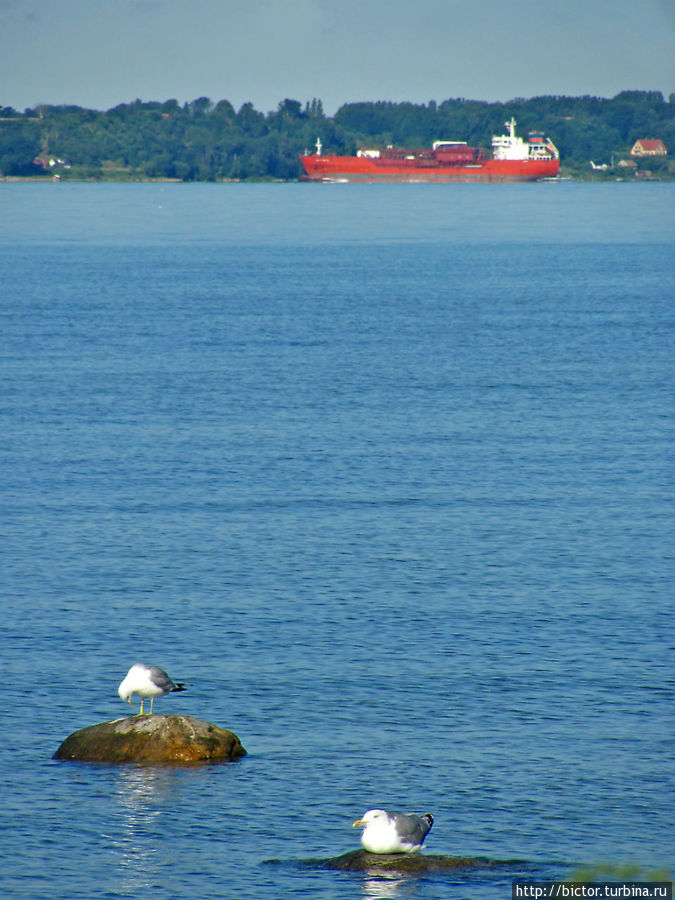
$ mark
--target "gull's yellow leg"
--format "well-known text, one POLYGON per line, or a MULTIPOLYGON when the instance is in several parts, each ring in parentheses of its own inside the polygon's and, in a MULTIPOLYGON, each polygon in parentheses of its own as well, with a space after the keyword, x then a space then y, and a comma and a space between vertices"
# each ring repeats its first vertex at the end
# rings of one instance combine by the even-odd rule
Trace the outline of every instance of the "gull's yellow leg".
POLYGON ((143 709, 144 699, 145 698, 141 697, 140 707, 140 711, 139 715, 143 715, 143 709))
POLYGON ((153 713, 154 701, 154 697, 151 697, 151 716, 153 713))

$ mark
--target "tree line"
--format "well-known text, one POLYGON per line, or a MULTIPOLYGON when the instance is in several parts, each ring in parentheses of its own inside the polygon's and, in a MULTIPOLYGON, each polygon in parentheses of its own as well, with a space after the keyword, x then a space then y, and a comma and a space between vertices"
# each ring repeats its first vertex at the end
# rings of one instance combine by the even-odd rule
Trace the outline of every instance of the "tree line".
MULTIPOLYGON (((247 102, 237 111, 227 99, 215 103, 205 96, 181 105, 175 100, 121 104, 105 112, 67 105, 44 105, 18 112, 11 107, 0 107, 0 175, 103 179, 148 178, 200 181, 261 179, 293 180, 302 175, 299 154, 312 151, 318 137, 325 153, 353 154, 360 145, 427 147, 435 140, 460 140, 489 149, 492 135, 504 133, 504 123, 514 115, 521 137, 531 130, 544 131, 560 150, 563 171, 587 171, 591 159, 600 164, 627 157, 634 142, 641 138, 660 138, 670 150, 675 149, 675 93, 666 100, 660 91, 623 91, 612 98, 545 96, 494 103, 460 98, 422 104, 403 102, 366 102, 345 104, 331 117, 325 116, 321 101, 282 100, 276 110, 264 114, 247 102)), ((664 173, 669 169, 667 161, 652 160, 643 163, 664 173)))

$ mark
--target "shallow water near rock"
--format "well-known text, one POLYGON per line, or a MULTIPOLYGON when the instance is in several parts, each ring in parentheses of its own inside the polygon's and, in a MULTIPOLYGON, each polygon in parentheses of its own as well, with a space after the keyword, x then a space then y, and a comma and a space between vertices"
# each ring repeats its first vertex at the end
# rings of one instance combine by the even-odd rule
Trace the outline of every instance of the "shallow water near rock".
POLYGON ((326 900, 387 896, 425 900, 502 900, 510 894, 513 871, 486 869, 390 879, 297 864, 359 851, 353 821, 374 806, 435 815, 425 855, 519 861, 542 878, 564 876, 583 863, 634 863, 647 871, 672 866, 673 544, 672 494, 673 184, 563 185, 0 185, 0 334, 4 735, 0 759, 6 822, 0 892, 17 900, 256 898, 303 896, 326 900), (160 666, 189 689, 157 699, 155 713, 193 716, 233 730, 249 753, 237 763, 186 769, 56 762, 50 758, 65 736, 87 725, 125 715, 116 687, 136 660, 160 666))

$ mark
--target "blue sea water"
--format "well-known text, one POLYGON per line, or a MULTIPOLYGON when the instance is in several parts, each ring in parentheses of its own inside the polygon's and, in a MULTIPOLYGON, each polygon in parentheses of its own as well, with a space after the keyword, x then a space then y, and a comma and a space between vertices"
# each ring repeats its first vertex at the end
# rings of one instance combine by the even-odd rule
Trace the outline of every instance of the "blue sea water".
POLYGON ((18 900, 100 898, 392 898, 504 900, 514 877, 558 878, 588 864, 672 869, 674 855, 673 392, 674 185, 549 183, 534 185, 0 185, 0 434, 3 739, 0 746, 4 815, 0 895, 18 900), (235 731, 249 753, 239 763, 190 769, 74 764, 51 759, 62 739, 81 727, 125 715, 116 686, 137 659, 160 665, 190 690, 158 700, 157 711, 189 713, 235 731), (319 863, 360 846, 350 823, 372 805, 435 815, 425 852, 499 860, 493 868, 394 878, 327 870, 319 863))

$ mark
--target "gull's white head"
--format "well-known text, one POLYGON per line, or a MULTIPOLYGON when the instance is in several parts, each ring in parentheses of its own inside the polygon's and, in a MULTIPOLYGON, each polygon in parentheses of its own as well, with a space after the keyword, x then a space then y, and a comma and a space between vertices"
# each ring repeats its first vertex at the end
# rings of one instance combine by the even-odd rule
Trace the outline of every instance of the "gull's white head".
POLYGON ((381 809, 370 809, 362 817, 353 823, 353 827, 366 827, 381 820, 383 822, 388 822, 389 817, 386 811, 381 809))
POLYGON ((122 700, 129 703, 129 705, 133 706, 132 693, 133 695, 133 686, 130 681, 129 674, 128 674, 119 685, 118 692, 119 695, 122 700))

